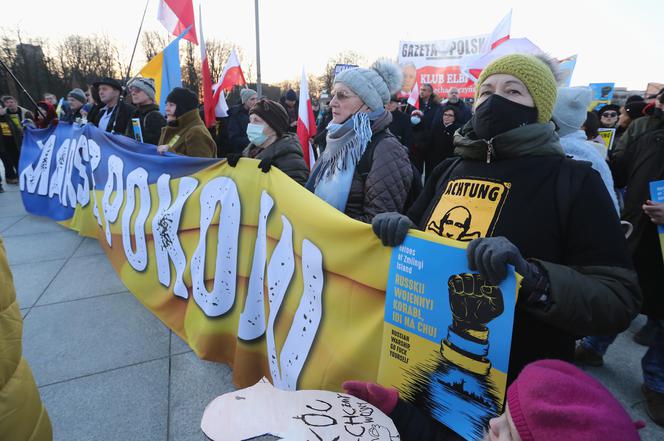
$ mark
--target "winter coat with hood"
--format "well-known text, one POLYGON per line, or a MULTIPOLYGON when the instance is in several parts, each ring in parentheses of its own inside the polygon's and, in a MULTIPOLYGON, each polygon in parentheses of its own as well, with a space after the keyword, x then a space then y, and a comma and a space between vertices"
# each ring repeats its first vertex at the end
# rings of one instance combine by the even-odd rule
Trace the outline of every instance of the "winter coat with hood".
POLYGON ((549 300, 545 306, 518 303, 515 318, 508 381, 513 380, 522 368, 531 361, 548 358, 572 360, 576 336, 612 334, 623 331, 639 311, 641 296, 615 208, 598 173, 586 162, 573 160, 565 157, 552 123, 529 124, 503 133, 493 138, 493 153, 487 162, 488 153, 487 142, 477 139, 469 122, 455 136, 455 153, 463 158, 457 162, 449 158, 439 166, 408 213, 412 221, 426 232, 466 242, 479 237, 504 236, 519 249, 524 258, 537 261, 546 272, 550 281, 549 300))
POLYGON ((264 148, 251 144, 243 151, 242 156, 261 160, 266 159, 270 161, 271 165, 276 167, 301 185, 305 185, 309 176, 309 170, 304 159, 301 147, 298 139, 295 134, 285 133, 273 143, 264 148))
MULTIPOLYGON (((366 177, 362 177, 357 167, 353 176, 345 210, 345 214, 355 219, 365 222, 370 223, 377 214, 385 212, 403 212, 412 183, 413 173, 407 150, 396 137, 390 134, 379 141, 373 150, 373 158, 370 169, 366 177)), ((392 119, 391 112, 386 111, 371 123, 371 128, 373 135, 372 139, 387 129, 392 119)))
POLYGON ((199 116, 198 109, 194 109, 185 113, 161 129, 161 136, 158 142, 158 145, 168 144, 170 147, 169 151, 186 156, 197 157, 215 157, 216 153, 216 145, 207 128, 199 116))
MULTIPOLYGON (((166 118, 160 113, 159 106, 155 104, 147 104, 149 105, 138 106, 131 115, 131 119, 135 118, 139 118, 143 140, 144 143, 153 144, 157 144, 160 138, 162 128, 166 126, 166 118)), ((125 135, 129 137, 134 137, 133 127, 131 123, 127 127, 125 135)))
POLYGON ((16 294, 2 239, 0 239, 0 355, 0 424, 0 439, 10 441, 50 441, 52 437, 52 430, 50 420, 42 401, 29 365, 22 355, 22 318, 16 298, 16 294))
POLYGON ((592 142, 586 140, 585 131, 579 130, 560 137, 560 142, 564 150, 565 154, 576 160, 587 161, 591 163, 593 169, 599 173, 606 187, 608 193, 613 203, 617 213, 621 213, 619 207, 614 188, 614 184, 610 169, 606 161, 598 152, 592 142))
POLYGON ((229 110, 228 133, 231 151, 237 153, 241 153, 250 143, 246 133, 247 127, 249 123, 249 109, 248 111, 242 103, 233 107, 229 110))
POLYGON ((627 186, 624 202, 623 219, 631 222, 634 228, 628 240, 629 247, 638 276, 644 299, 642 312, 654 318, 664 319, 664 296, 662 292, 660 277, 663 270, 662 263, 662 255, 656 226, 643 211, 642 206, 646 200, 651 199, 649 187, 650 182, 664 179, 664 120, 653 116, 646 116, 638 119, 631 123, 611 155, 610 165, 617 187, 627 186))

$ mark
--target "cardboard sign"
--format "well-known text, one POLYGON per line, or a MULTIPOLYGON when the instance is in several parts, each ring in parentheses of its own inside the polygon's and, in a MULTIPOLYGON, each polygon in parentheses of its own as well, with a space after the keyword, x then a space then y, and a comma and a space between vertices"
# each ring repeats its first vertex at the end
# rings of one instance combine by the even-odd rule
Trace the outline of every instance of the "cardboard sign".
POLYGON ((396 429, 390 418, 373 406, 353 396, 341 393, 316 390, 286 391, 275 388, 264 378, 252 387, 225 394, 214 399, 205 409, 201 423, 201 429, 212 441, 239 441, 269 434, 288 440, 327 440, 392 441, 400 439, 396 429))
POLYGON ((616 129, 610 128, 602 128, 598 129, 598 134, 602 137, 605 146, 609 151, 612 150, 615 137, 616 129))

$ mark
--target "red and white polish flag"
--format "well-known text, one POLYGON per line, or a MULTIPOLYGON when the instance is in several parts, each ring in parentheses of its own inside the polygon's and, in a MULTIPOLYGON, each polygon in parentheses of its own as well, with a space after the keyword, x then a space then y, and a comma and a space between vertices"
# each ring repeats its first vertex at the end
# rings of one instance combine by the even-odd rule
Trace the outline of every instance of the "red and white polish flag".
POLYGON ((225 93, 230 90, 236 85, 246 85, 246 83, 237 54, 234 48, 233 48, 225 66, 219 79, 213 88, 214 91, 213 100, 216 117, 227 117, 229 108, 225 98, 225 93))
POLYGON ((199 4, 199 24, 200 40, 201 62, 201 66, 203 86, 203 96, 205 123, 206 127, 211 127, 216 123, 215 104, 212 89, 212 83, 210 70, 206 51, 206 47, 203 33, 202 18, 202 10, 199 4))
POLYGON ((314 115, 309 94, 307 76, 303 67, 301 80, 299 102, 297 128, 297 134, 302 148, 304 159, 310 169, 312 168, 316 160, 312 145, 311 140, 316 134, 316 128, 314 115))
POLYGON ((192 0, 159 0, 157 18, 160 23, 173 35, 179 36, 183 32, 190 26, 192 27, 188 33, 183 38, 190 41, 195 44, 198 44, 195 26, 195 20, 192 0))
POLYGON ((416 109, 419 109, 419 84, 416 82, 412 89, 408 98, 407 103, 412 106, 416 109))

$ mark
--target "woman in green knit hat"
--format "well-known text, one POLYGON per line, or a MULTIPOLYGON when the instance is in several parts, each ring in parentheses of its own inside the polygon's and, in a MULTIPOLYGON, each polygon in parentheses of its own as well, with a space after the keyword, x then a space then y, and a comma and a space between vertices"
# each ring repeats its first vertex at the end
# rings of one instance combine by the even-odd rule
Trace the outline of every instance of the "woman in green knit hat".
MULTIPOLYGON (((523 279, 516 310, 508 377, 509 384, 525 365, 539 359, 573 360, 576 336, 622 332, 639 311, 641 296, 615 209, 600 176, 586 163, 566 158, 551 120, 557 92, 554 66, 546 58, 513 53, 497 59, 483 71, 476 85, 476 100, 472 120, 456 132, 454 140, 456 158, 447 159, 434 170, 423 191, 406 216, 395 213, 385 213, 374 217, 372 228, 387 247, 402 244, 409 228, 416 228, 435 235, 468 243, 467 252, 469 266, 491 284, 498 284, 506 277, 508 264, 514 266, 523 279)), ((397 406, 394 417, 401 434, 417 430, 417 439, 435 439, 440 427, 427 425, 413 412, 405 412, 397 406)), ((467 293, 481 307, 482 293, 467 293)))

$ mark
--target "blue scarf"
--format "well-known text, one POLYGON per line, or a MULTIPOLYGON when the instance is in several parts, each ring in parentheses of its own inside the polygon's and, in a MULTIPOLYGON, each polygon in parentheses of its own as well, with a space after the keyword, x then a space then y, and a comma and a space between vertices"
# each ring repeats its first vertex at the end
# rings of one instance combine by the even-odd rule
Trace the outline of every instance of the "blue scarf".
POLYGON ((366 148, 372 137, 371 121, 384 114, 384 108, 370 113, 358 112, 343 124, 330 123, 328 126, 327 143, 326 149, 316 163, 305 187, 340 211, 344 213, 355 169, 366 148))

